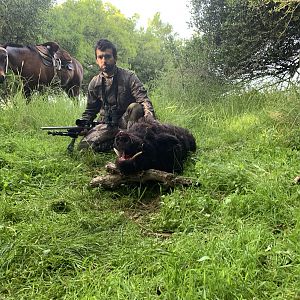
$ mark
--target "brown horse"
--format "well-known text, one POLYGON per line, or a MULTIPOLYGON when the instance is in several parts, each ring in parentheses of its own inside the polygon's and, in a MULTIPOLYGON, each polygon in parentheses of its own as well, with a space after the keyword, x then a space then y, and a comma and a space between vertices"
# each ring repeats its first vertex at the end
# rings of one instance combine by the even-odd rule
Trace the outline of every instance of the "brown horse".
POLYGON ((7 71, 8 67, 8 55, 7 51, 4 47, 0 46, 0 83, 3 83, 5 79, 5 75, 7 71))
POLYGON ((25 96, 28 98, 33 90, 40 90, 44 86, 49 85, 58 78, 62 89, 65 90, 69 97, 78 97, 83 78, 83 69, 81 64, 75 58, 71 57, 67 51, 62 48, 55 42, 49 42, 34 46, 33 45, 27 46, 18 45, 10 43, 0 46, 0 82, 4 82, 8 67, 16 74, 21 76, 23 83, 25 96))

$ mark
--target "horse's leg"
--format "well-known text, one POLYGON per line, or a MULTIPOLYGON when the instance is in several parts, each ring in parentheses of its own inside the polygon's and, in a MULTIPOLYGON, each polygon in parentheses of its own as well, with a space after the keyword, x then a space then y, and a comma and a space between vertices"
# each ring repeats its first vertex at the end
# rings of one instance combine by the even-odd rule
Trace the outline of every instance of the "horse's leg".
POLYGON ((66 89, 68 96, 69 97, 73 99, 71 100, 75 100, 74 103, 75 101, 77 105, 79 101, 79 93, 80 91, 79 86, 73 86, 68 89, 66 89))
POLYGON ((79 87, 77 86, 72 86, 69 91, 71 92, 71 97, 78 97, 79 95, 79 87))
POLYGON ((6 106, 7 105, 9 101, 8 102, 9 96, 8 89, 8 85, 6 80, 4 80, 4 82, 2 84, 1 88, 4 88, 2 89, 1 90, 0 100, 1 106, 2 104, 6 106))
POLYGON ((27 104, 30 103, 31 99, 30 97, 32 92, 32 89, 26 84, 25 84, 23 89, 25 98, 26 98, 26 102, 27 104))

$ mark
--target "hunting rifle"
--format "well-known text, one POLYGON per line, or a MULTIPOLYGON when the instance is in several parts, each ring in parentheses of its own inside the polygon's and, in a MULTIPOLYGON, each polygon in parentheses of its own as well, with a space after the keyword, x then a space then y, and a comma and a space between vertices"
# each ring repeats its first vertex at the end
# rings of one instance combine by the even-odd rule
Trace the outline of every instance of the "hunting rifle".
POLYGON ((77 126, 63 126, 45 127, 41 127, 42 130, 47 130, 49 135, 58 136, 67 136, 73 138, 67 147, 68 152, 73 152, 76 139, 85 131, 88 130, 101 123, 93 121, 91 122, 84 120, 80 119, 76 119, 76 123, 77 126))

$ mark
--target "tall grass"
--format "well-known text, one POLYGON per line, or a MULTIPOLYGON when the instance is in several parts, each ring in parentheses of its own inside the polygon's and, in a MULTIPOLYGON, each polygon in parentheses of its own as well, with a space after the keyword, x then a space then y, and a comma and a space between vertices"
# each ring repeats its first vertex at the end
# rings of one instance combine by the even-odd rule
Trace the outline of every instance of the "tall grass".
POLYGON ((192 178, 200 184, 192 187, 168 190, 156 185, 139 185, 125 186, 113 191, 88 188, 90 179, 103 171, 104 163, 115 160, 113 154, 76 153, 69 155, 65 149, 69 141, 63 137, 52 137, 40 130, 40 126, 71 125, 84 109, 84 103, 74 104, 63 95, 49 96, 35 96, 27 106, 21 96, 15 96, 12 106, 0 110, 0 185, 1 189, 0 212, 0 299, 229 299, 299 299, 300 253, 299 243, 300 189, 292 180, 300 172, 298 119, 300 108, 298 88, 283 92, 260 93, 255 91, 239 94, 208 93, 202 99, 196 91, 194 95, 164 85, 152 92, 151 97, 160 120, 189 128, 197 138, 198 151, 187 160, 184 175, 192 178))

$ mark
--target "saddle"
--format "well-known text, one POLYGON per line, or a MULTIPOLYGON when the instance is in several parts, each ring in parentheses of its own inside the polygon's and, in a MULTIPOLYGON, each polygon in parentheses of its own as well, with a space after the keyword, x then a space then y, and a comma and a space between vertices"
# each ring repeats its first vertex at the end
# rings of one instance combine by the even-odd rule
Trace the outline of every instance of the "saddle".
POLYGON ((47 66, 52 66, 58 70, 61 70, 61 68, 72 70, 74 69, 74 65, 72 61, 72 58, 67 51, 63 49, 57 44, 52 42, 48 42, 48 43, 41 44, 39 45, 35 45, 35 47, 41 57, 43 64, 47 66), (52 45, 56 46, 57 47, 52 47, 52 45))
POLYGON ((43 64, 47 66, 53 66, 53 57, 51 56, 49 51, 46 46, 40 45, 36 45, 35 47, 37 50, 42 59, 43 64))

